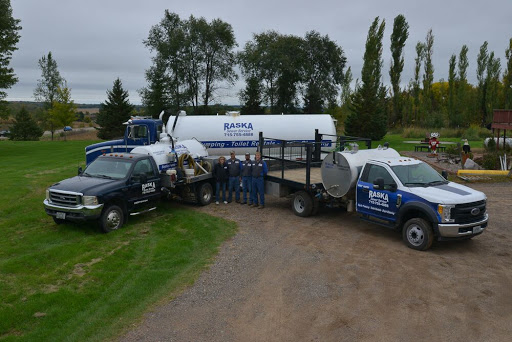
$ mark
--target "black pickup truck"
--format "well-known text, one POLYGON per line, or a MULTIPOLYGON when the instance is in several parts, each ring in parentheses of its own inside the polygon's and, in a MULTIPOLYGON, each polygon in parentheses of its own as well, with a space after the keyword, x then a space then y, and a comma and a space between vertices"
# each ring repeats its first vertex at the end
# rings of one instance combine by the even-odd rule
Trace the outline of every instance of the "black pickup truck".
POLYGON ((156 203, 162 196, 161 178, 156 163, 151 156, 139 154, 118 154, 120 155, 100 156, 83 171, 79 170, 78 176, 55 183, 46 190, 46 198, 43 203, 47 214, 53 217, 54 221, 58 224, 68 221, 98 220, 101 230, 108 232, 120 228, 126 220, 129 215, 135 215, 155 209, 156 203))

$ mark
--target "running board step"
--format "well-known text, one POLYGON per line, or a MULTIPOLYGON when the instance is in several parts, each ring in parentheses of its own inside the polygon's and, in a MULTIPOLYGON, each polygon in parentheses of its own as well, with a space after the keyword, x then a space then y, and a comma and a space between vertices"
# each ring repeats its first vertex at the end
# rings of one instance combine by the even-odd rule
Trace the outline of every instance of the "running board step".
POLYGON ((146 213, 152 211, 156 209, 156 207, 152 207, 154 208, 150 208, 139 212, 130 213, 130 216, 135 216, 137 215, 146 213))

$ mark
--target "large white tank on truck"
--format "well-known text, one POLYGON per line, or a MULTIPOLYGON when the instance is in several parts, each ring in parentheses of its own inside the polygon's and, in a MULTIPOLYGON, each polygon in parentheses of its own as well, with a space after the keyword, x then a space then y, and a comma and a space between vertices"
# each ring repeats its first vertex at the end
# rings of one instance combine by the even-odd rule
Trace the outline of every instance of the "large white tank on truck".
MULTIPOLYGON (((182 111, 175 115, 170 116, 167 122, 166 130, 170 135, 179 140, 196 138, 207 147, 210 155, 227 155, 233 149, 239 156, 247 152, 254 154, 258 146, 259 132, 263 132, 265 137, 276 138, 284 140, 295 140, 304 142, 309 141, 314 142, 316 128, 320 134, 328 134, 332 136, 323 136, 322 147, 327 148, 335 146, 336 138, 336 129, 334 119, 329 114, 299 114, 277 115, 241 115, 237 112, 229 112, 225 115, 187 115, 182 111)), ((273 140, 266 140, 266 144, 271 144, 273 140)))
POLYGON ((328 194, 336 198, 344 197, 355 185, 364 164, 370 159, 393 157, 399 157, 400 155, 397 151, 391 148, 382 148, 380 147, 376 149, 360 150, 356 148, 352 150, 347 150, 340 152, 330 152, 324 159, 321 168, 322 183, 328 194))
MULTIPOLYGON (((152 156, 161 172, 170 169, 176 168, 177 162, 182 155, 186 154, 195 159, 208 156, 208 153, 204 145, 194 139, 184 140, 174 143, 174 151, 172 143, 165 141, 151 145, 140 146, 133 149, 131 153, 147 154, 152 156)), ((185 165, 189 162, 185 159, 184 163, 185 165)))

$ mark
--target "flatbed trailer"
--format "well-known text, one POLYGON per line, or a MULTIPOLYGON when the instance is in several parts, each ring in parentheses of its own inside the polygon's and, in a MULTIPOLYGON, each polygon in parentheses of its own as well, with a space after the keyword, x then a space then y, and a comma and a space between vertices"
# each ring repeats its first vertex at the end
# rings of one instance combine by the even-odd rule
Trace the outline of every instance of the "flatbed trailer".
POLYGON ((334 150, 342 150, 349 144, 359 142, 365 143, 367 148, 371 148, 371 139, 345 136, 337 136, 335 149, 324 150, 322 141, 324 136, 332 136, 327 134, 322 134, 315 130, 315 142, 292 141, 266 137, 260 131, 259 142, 259 150, 263 159, 267 161, 269 171, 265 179, 265 194, 281 197, 294 196, 292 208, 298 216, 307 216, 316 214, 321 203, 328 204, 333 204, 330 198, 326 198, 321 195, 325 193, 321 173, 322 159, 330 152, 334 150))

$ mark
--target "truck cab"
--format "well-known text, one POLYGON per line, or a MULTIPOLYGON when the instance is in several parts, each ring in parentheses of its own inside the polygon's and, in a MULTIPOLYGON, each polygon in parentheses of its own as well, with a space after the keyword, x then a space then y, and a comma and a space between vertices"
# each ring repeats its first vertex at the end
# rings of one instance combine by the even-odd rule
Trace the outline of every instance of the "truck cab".
POLYGON ((135 215, 155 209, 156 202, 162 197, 161 188, 161 180, 157 165, 151 156, 138 154, 114 153, 101 155, 88 165, 86 169, 77 176, 55 183, 46 190, 46 198, 43 203, 47 214, 51 216, 58 225, 67 221, 76 221, 97 220, 102 231, 107 232, 120 228, 126 220, 129 215, 135 215))
POLYGON ((482 233, 487 226, 488 216, 486 212, 486 197, 483 193, 453 182, 448 181, 426 163, 415 159, 404 157, 395 157, 382 159, 371 159, 366 162, 360 174, 356 188, 356 210, 364 219, 396 229, 401 229, 404 242, 413 249, 424 250, 430 247, 434 238, 438 240, 463 239, 471 238, 482 233))
POLYGON ((161 119, 155 119, 143 117, 135 117, 124 123, 127 125, 123 139, 102 142, 90 145, 85 148, 87 166, 99 156, 106 153, 128 153, 132 151, 134 147, 151 145, 158 141, 162 131, 163 123, 161 119))

